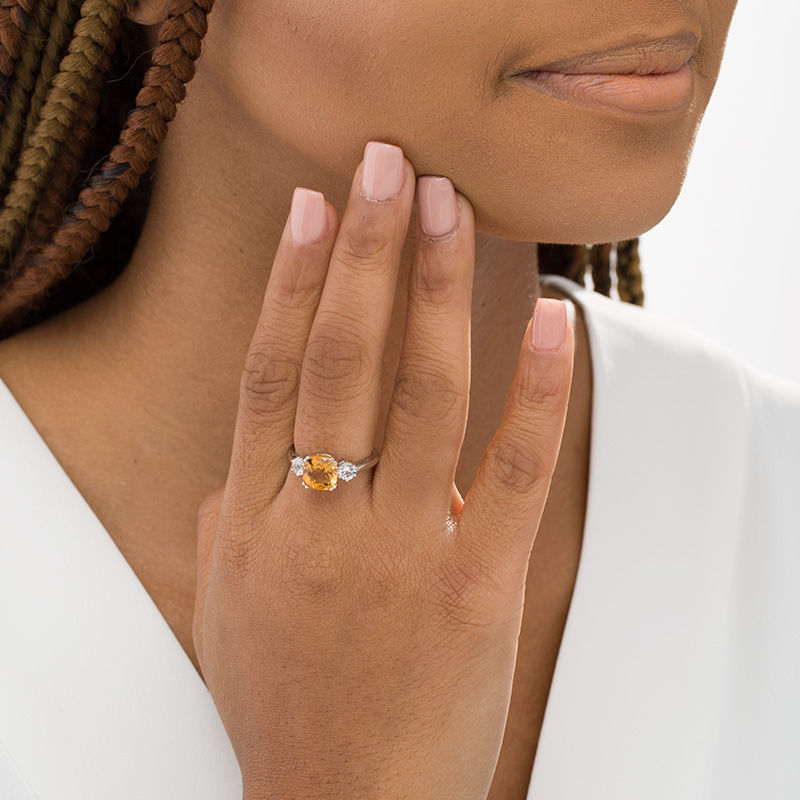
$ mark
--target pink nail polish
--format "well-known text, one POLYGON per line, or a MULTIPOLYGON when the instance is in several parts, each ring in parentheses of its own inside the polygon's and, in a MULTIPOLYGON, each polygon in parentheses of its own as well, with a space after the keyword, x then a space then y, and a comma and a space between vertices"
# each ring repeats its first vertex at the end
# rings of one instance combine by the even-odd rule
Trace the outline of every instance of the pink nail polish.
POLYGON ((384 201, 392 198, 399 194, 404 184, 405 174, 404 155, 401 147, 381 142, 371 141, 366 144, 363 161, 362 180, 362 190, 367 198, 374 201, 384 201))
POLYGON ((327 216, 324 195, 320 192, 300 187, 296 187, 293 193, 290 216, 290 230, 292 238, 297 244, 306 245, 321 239, 327 228, 327 216))
POLYGON ((427 236, 438 237, 453 232, 457 227, 459 222, 457 201, 455 191, 451 181, 447 177, 431 176, 423 176, 418 179, 417 186, 417 199, 420 223, 423 231, 427 236))
POLYGON ((532 329, 532 343, 535 349, 542 351, 554 351, 559 350, 566 338, 567 313, 566 304, 558 299, 540 297, 536 303, 533 316, 532 329))

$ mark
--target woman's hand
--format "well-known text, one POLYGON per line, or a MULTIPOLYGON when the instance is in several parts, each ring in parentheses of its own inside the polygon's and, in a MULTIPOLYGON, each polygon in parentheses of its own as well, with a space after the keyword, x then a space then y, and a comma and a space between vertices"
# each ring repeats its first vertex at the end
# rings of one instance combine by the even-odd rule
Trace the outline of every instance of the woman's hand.
POLYGON ((201 669, 239 761, 246 798, 348 798, 472 800, 487 797, 501 746, 510 699, 528 563, 560 447, 572 374, 574 338, 563 301, 540 299, 540 314, 526 330, 502 423, 488 447, 473 484, 463 502, 453 481, 467 420, 470 366, 470 307, 475 241, 473 209, 446 178, 420 178, 417 189, 418 217, 436 235, 458 218, 457 231, 434 239, 420 229, 409 284, 405 335, 379 461, 329 492, 308 488, 288 467, 293 441, 300 455, 323 452, 354 461, 370 454, 378 425, 381 365, 400 262, 415 195, 415 171, 398 147, 371 144, 356 172, 344 218, 317 193, 294 192, 294 218, 284 229, 242 375, 230 472, 226 484, 205 499, 199 511, 199 570, 193 634, 201 669), (542 335, 547 351, 533 349, 531 327, 542 335), (316 235, 320 222, 327 230, 317 242, 302 244, 298 238, 316 235), (386 199, 368 200, 362 188, 362 175, 367 187, 386 199))

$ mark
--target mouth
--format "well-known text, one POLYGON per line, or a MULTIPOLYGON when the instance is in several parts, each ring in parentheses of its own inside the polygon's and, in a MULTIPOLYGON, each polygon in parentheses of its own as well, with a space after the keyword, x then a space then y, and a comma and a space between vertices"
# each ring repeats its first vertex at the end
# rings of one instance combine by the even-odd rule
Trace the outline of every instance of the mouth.
POLYGON ((698 37, 689 31, 670 36, 562 59, 519 71, 510 76, 546 94, 597 107, 606 107, 633 114, 642 114, 659 117, 674 116, 688 108, 693 93, 694 75, 691 61, 697 49, 698 37))

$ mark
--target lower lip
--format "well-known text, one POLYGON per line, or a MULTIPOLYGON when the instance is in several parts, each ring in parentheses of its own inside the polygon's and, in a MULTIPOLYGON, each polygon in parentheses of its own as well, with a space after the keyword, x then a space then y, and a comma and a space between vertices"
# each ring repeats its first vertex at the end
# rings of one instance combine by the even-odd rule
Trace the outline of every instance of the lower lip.
POLYGON ((693 93, 693 70, 688 62, 675 72, 646 75, 636 74, 602 74, 598 73, 570 74, 555 72, 538 72, 524 73, 515 77, 549 95, 593 106, 603 106, 634 114, 671 115, 686 109, 693 93))

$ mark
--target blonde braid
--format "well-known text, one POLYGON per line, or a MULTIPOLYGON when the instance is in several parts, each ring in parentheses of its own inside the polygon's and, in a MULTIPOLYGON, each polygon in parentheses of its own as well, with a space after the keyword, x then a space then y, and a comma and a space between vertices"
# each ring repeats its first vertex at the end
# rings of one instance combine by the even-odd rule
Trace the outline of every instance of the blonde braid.
POLYGON ((50 21, 50 32, 40 65, 25 124, 21 150, 28 149, 30 139, 41 117, 41 113, 52 81, 58 70, 59 64, 66 50, 73 27, 78 18, 80 7, 76 0, 57 0, 56 6, 50 21))
POLYGON ((24 119, 34 87, 49 24, 53 11, 55 0, 39 0, 35 8, 35 12, 29 32, 26 34, 16 66, 6 103, 6 112, 0 122, 0 197, 5 193, 8 183, 10 165, 17 155, 24 128, 24 119))

